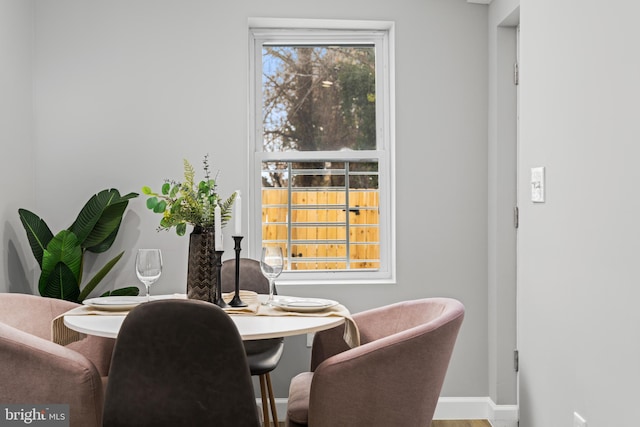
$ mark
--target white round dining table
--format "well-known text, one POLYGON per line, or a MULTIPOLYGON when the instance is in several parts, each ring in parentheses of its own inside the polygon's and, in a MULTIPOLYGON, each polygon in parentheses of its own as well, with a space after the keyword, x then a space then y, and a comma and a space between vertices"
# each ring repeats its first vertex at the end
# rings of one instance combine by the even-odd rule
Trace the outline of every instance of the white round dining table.
MULTIPOLYGON (((317 332, 339 326, 345 322, 344 317, 336 316, 298 316, 294 315, 272 316, 241 314, 231 314, 230 316, 236 325, 243 340, 252 340, 284 337, 317 332)), ((111 338, 116 338, 126 315, 68 315, 64 317, 64 325, 71 329, 85 334, 111 338)))

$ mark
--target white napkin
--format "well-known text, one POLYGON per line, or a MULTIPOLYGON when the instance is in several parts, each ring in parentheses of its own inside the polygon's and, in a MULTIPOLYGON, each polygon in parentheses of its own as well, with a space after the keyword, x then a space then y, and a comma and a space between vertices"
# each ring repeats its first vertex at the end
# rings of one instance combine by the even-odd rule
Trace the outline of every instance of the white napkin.
POLYGON ((87 335, 68 328, 64 323, 64 316, 87 315, 102 315, 123 316, 127 314, 130 310, 100 310, 87 305, 82 305, 64 313, 58 316, 52 320, 52 342, 65 346, 71 343, 84 339, 87 335))
POLYGON ((348 345, 352 348, 356 347, 360 345, 360 336, 358 328, 349 311, 346 307, 341 304, 339 304, 321 311, 307 312, 285 311, 274 306, 260 305, 257 315, 262 316, 294 316, 317 317, 343 317, 345 320, 345 328, 343 338, 348 345))

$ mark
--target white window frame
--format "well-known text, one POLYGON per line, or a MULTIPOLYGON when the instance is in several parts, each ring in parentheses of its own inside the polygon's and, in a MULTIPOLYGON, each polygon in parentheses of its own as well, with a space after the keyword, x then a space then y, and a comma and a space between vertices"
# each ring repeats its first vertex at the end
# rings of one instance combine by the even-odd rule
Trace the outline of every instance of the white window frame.
POLYGON ((396 283, 395 171, 395 112, 394 23, 385 21, 318 20, 293 19, 249 18, 249 25, 249 192, 249 212, 256 213, 249 216, 248 249, 249 256, 259 260, 262 243, 262 189, 261 172, 262 162, 272 160, 292 161, 335 160, 365 160, 374 159, 378 160, 380 203, 380 268, 376 271, 318 271, 300 270, 283 272, 277 280, 278 285, 295 284, 360 284, 383 283, 396 283), (261 97, 262 79, 262 43, 302 44, 315 43, 322 44, 331 43, 352 43, 375 44, 376 54, 376 103, 377 149, 340 152, 283 152, 271 153, 262 151, 262 101, 261 97))

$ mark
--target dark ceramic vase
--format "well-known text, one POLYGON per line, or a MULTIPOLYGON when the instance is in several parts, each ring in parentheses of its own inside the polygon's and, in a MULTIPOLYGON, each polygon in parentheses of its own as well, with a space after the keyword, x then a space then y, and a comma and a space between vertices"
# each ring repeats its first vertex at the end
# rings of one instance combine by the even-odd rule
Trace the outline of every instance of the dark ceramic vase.
POLYGON ((196 226, 190 235, 187 280, 187 298, 200 300, 210 302, 215 302, 217 287, 216 257, 214 249, 214 232, 196 226))

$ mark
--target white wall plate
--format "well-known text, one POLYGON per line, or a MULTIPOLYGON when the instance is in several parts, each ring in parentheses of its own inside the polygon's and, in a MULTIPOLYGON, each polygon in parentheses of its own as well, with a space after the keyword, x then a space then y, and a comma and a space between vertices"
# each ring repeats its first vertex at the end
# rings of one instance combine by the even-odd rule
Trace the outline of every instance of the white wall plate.
POLYGON ((531 198, 532 202, 537 203, 545 203, 545 167, 536 167, 531 169, 531 198))

